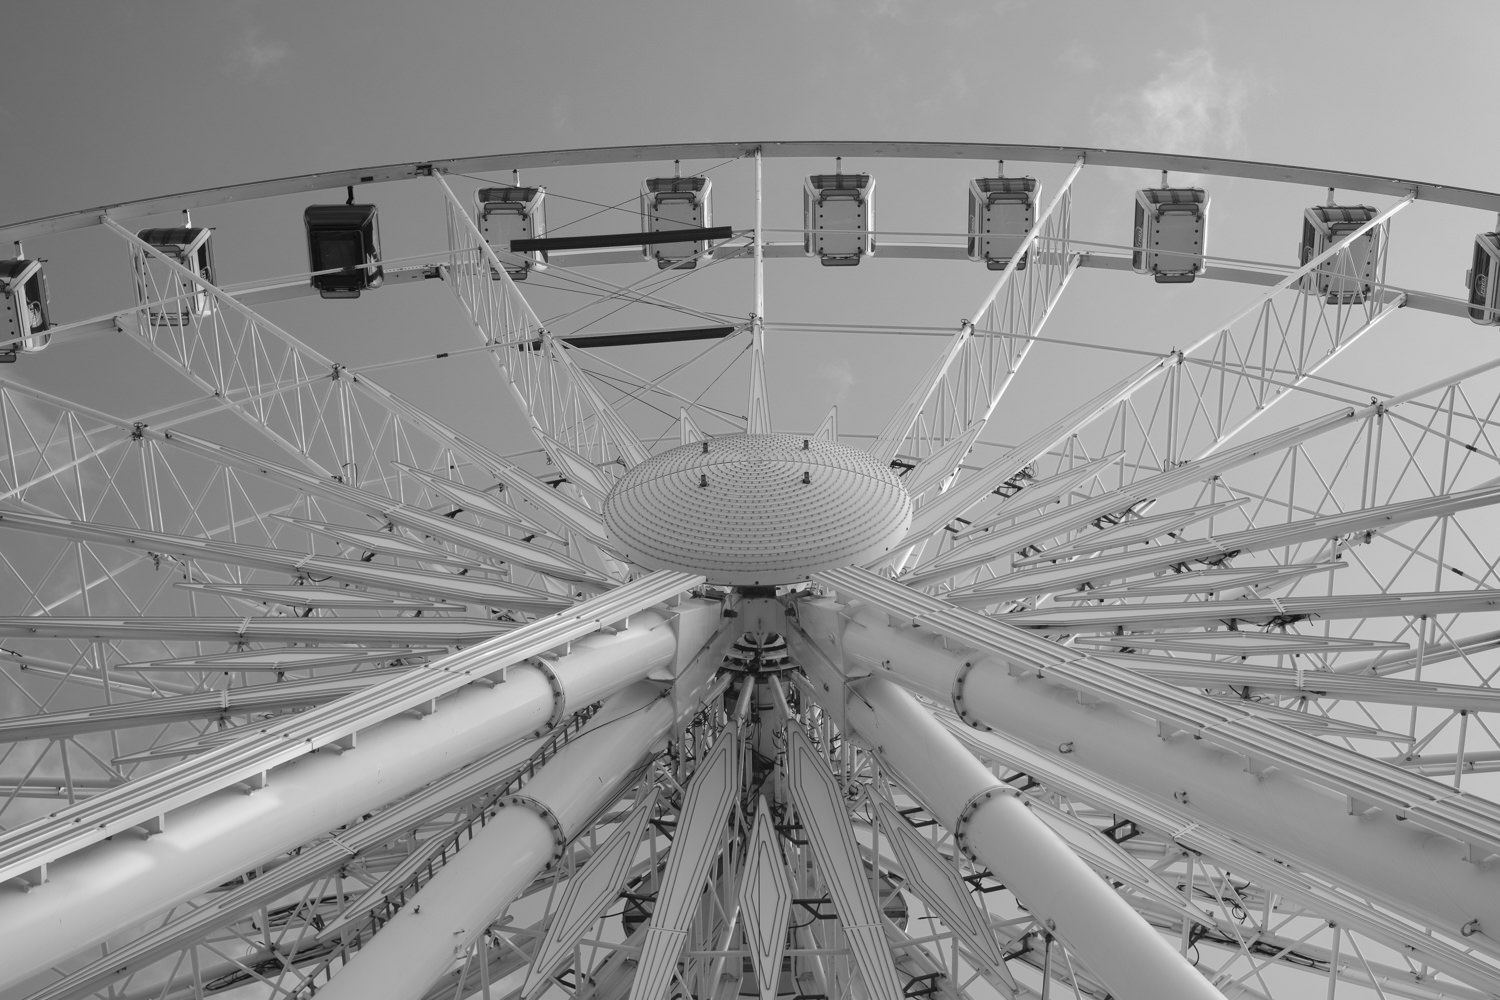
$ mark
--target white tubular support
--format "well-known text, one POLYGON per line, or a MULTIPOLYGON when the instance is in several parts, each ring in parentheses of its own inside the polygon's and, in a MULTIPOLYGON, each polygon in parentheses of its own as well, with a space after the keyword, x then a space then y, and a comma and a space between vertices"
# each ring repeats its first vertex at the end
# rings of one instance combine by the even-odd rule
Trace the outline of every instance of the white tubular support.
POLYGON ((170 813, 161 832, 147 837, 127 832, 49 865, 47 881, 27 892, 13 883, 0 889, 0 937, 9 960, 0 963, 1 991, 174 903, 247 870, 294 845, 316 838, 342 823, 426 783, 469 760, 529 734, 544 725, 553 708, 554 693, 542 670, 517 666, 506 682, 491 689, 473 685, 443 700, 437 718, 398 717, 361 733, 356 749, 340 754, 312 753, 276 770, 266 787, 249 794, 241 789, 226 789, 170 813))
MULTIPOLYGON (((1372 811, 1282 769, 1255 769, 1255 762, 1188 737, 1163 739, 1150 721, 1105 703, 1084 705, 1072 688, 1051 684, 1000 657, 940 644, 929 628, 898 628, 871 608, 851 612, 830 601, 812 601, 799 607, 803 630, 826 651, 839 646, 847 663, 867 666, 910 689, 953 707, 969 724, 1003 731, 1007 736, 1052 754, 1066 745, 1068 767, 1131 786, 1148 801, 1190 810, 1218 829, 1234 830, 1238 839, 1266 855, 1322 872, 1354 892, 1379 902, 1410 908, 1431 926, 1457 938, 1465 925, 1500 926, 1500 871, 1468 862, 1466 846, 1382 809, 1372 811)), ((1500 954, 1488 932, 1464 938, 1467 944, 1488 955, 1500 954)))
POLYGON ((469 685, 441 700, 433 718, 397 717, 362 730, 353 750, 308 754, 271 772, 264 787, 249 795, 240 787, 228 788, 166 813, 159 834, 124 833, 48 864, 46 881, 27 890, 17 883, 0 886, 0 937, 8 960, 0 963, 0 991, 172 905, 412 791, 471 760, 545 728, 548 721, 597 701, 657 670, 694 656, 717 624, 718 604, 685 602, 675 629, 656 611, 633 614, 630 627, 612 635, 599 633, 574 641, 572 651, 543 668, 527 662, 510 667, 505 681, 497 686, 469 685))
POLYGON ((754 260, 754 300, 751 321, 751 367, 749 393, 747 403, 747 434, 767 434, 772 432, 765 375, 764 313, 765 309, 764 284, 763 195, 761 154, 757 148, 754 155, 755 169, 755 225, 753 246, 754 260))
POLYGON ((871 746, 911 794, 948 829, 964 852, 988 865, 1047 928, 1067 942, 1072 952, 1122 1000, 1223 1000, 1222 995, 1031 811, 1014 790, 1000 782, 909 694, 884 678, 870 677, 859 684, 847 707, 849 723, 861 741, 871 746))
MULTIPOLYGON (((137 827, 160 829, 163 818, 211 795, 245 783, 263 784, 266 774, 320 748, 352 744, 352 737, 408 712, 427 712, 439 699, 469 685, 504 673, 521 662, 597 632, 667 600, 679 597, 703 578, 662 570, 544 619, 516 628, 444 658, 426 668, 411 670, 317 708, 245 729, 234 741, 61 809, 0 836, 0 883, 22 877, 137 827)), ((669 664, 677 642, 665 624, 655 640, 669 647, 663 654, 669 664)))
POLYGON ((643 682, 615 695, 579 735, 569 742, 427 885, 381 928, 372 946, 361 948, 319 993, 320 1000, 360 1000, 371 997, 421 997, 456 962, 462 962, 472 941, 486 929, 583 828, 591 816, 614 800, 634 777, 652 747, 668 733, 675 716, 673 701, 658 684, 643 682))
POLYGON ((329 1000, 351 997, 420 997, 449 967, 466 956, 469 943, 556 855, 555 833, 548 816, 530 807, 503 808, 426 886, 378 932, 379 946, 362 948, 318 993, 329 1000))

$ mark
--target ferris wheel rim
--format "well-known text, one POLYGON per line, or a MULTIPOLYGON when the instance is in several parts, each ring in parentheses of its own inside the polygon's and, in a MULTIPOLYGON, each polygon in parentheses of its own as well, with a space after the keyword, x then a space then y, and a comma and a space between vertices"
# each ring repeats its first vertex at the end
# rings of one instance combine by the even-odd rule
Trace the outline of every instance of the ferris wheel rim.
POLYGON ((478 155, 339 169, 174 193, 0 224, 0 239, 17 240, 98 225, 106 216, 117 221, 247 200, 430 176, 435 172, 461 174, 544 167, 613 165, 683 159, 740 159, 760 153, 764 158, 825 158, 843 155, 877 158, 966 160, 979 162, 1011 159, 1023 162, 1070 164, 1082 159, 1091 166, 1188 173, 1297 184, 1398 197, 1409 195, 1426 202, 1500 212, 1500 192, 1370 174, 1243 159, 1095 147, 964 142, 891 142, 864 140, 770 140, 634 145, 478 155))

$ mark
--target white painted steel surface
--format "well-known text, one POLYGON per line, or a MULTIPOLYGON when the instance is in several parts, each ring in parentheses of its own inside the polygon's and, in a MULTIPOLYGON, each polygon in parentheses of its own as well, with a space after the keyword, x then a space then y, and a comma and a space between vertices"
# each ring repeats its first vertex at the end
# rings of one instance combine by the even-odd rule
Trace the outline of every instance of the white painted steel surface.
POLYGON ((1163 997, 1223 1000, 1222 995, 1040 820, 1017 795, 980 764, 909 694, 884 678, 872 677, 854 686, 846 708, 852 729, 899 775, 903 786, 955 834, 961 847, 977 856, 1122 1000, 1156 1000, 1163 997))
POLYGON ((902 991, 890 953, 883 945, 882 914, 864 868, 858 840, 844 805, 842 791, 828 764, 799 726, 787 727, 787 778, 790 795, 809 841, 824 886, 834 903, 844 938, 862 977, 864 988, 871 1000, 896 1000, 902 991))
MULTIPOLYGON (((678 649, 677 634, 659 614, 637 612, 636 627, 611 636, 599 635, 578 639, 573 651, 544 669, 525 663, 510 667, 505 682, 490 688, 470 684, 440 702, 434 715, 425 719, 397 718, 361 730, 355 749, 343 753, 307 755, 273 771, 266 787, 251 793, 229 788, 167 812, 164 831, 145 838, 131 831, 65 860, 49 862, 46 882, 28 892, 13 884, 0 887, 0 935, 15 943, 22 962, 4 964, 0 987, 19 980, 188 894, 206 888, 415 788, 492 749, 545 727, 564 713, 559 686, 573 695, 575 710, 673 661, 678 649)), ((695 651, 707 635, 702 614, 686 630, 686 641, 695 651)), ((23 872, 33 854, 16 859, 23 872)))
MULTIPOLYGON (((1068 764, 1130 786, 1151 802, 1183 803, 1219 828, 1230 830, 1290 861, 1302 859, 1391 904, 1417 910, 1436 925, 1456 934, 1471 919, 1500 926, 1500 873, 1468 862, 1464 845, 1413 826, 1386 812, 1350 816, 1349 801, 1282 771, 1247 771, 1245 760, 1188 737, 1162 740, 1152 722, 1108 705, 1080 703, 1076 690, 1034 677, 1034 670, 994 655, 941 647, 927 630, 891 627, 880 612, 864 611, 845 629, 835 605, 803 605, 803 622, 812 637, 835 632, 847 656, 869 664, 924 695, 944 703, 952 702, 956 679, 963 674, 961 713, 1053 754, 1066 746, 1068 764)), ((1490 953, 1500 955, 1500 944, 1475 934, 1467 940, 1490 953)))
POLYGON ((658 795, 654 789, 638 802, 577 875, 570 879, 537 950, 520 991, 522 997, 533 996, 547 986, 551 977, 595 921, 622 891, 628 871, 635 859, 642 833, 657 805, 658 795))
POLYGON ((362 948, 319 995, 331 1000, 360 1000, 373 996, 411 997, 423 995, 545 865, 559 857, 563 843, 577 834, 582 824, 594 812, 612 801, 636 772, 620 763, 640 760, 650 746, 665 734, 676 713, 659 685, 643 682, 611 698, 591 723, 529 782, 513 804, 507 805, 375 936, 379 946, 362 948))
POLYGON ((698 912, 710 871, 724 844, 726 822, 738 797, 741 775, 740 732, 735 728, 726 728, 697 768, 687 786, 672 847, 662 871, 630 991, 630 1000, 662 1000, 668 993, 676 973, 679 956, 686 943, 688 929, 698 912))
POLYGON ((455 772, 431 784, 395 808, 383 812, 375 822, 358 825, 301 852, 296 859, 217 895, 211 904, 182 915, 132 942, 129 946, 112 951, 51 986, 36 992, 32 1000, 67 1000, 103 987, 123 971, 135 972, 218 924, 268 905, 315 873, 339 868, 362 851, 379 845, 393 833, 443 813, 457 803, 469 801, 507 775, 515 775, 545 741, 530 739, 485 757, 472 768, 455 772))
POLYGON ((864 452, 826 440, 789 434, 732 434, 672 449, 633 468, 620 479, 602 506, 609 532, 626 556, 642 565, 702 574, 712 583, 775 585, 802 581, 820 569, 865 563, 888 553, 903 536, 911 520, 911 500, 898 478, 864 452))
POLYGON ((1398 179, 1376 175, 1201 156, 1069 146, 1044 146, 1013 144, 840 141, 751 141, 734 143, 660 144, 490 155, 357 168, 210 189, 96 208, 7 225, 0 232, 0 239, 13 240, 96 225, 101 216, 124 219, 245 200, 429 176, 434 173, 457 174, 617 162, 723 159, 745 156, 825 158, 838 155, 918 158, 951 158, 984 161, 1006 160, 1071 164, 1080 158, 1095 166, 1242 177, 1399 196, 1414 192, 1423 200, 1500 212, 1500 194, 1446 185, 1398 179))
POLYGON ((762 1000, 775 1000, 782 977, 782 963, 788 939, 788 923, 793 903, 793 892, 779 843, 764 797, 758 799, 750 834, 746 841, 745 862, 737 898, 755 973, 757 990, 762 1000))
POLYGON ((132 830, 48 866, 46 882, 25 892, 13 883, 0 887, 0 933, 8 959, 0 965, 0 990, 156 912, 180 898, 223 881, 292 846, 314 838, 494 748, 543 727, 553 711, 554 693, 542 671, 520 666, 506 683, 492 688, 470 687, 443 700, 436 714, 425 718, 397 718, 364 731, 354 751, 312 754, 275 770, 267 787, 256 790, 226 789, 170 812, 163 832, 147 836, 132 830))

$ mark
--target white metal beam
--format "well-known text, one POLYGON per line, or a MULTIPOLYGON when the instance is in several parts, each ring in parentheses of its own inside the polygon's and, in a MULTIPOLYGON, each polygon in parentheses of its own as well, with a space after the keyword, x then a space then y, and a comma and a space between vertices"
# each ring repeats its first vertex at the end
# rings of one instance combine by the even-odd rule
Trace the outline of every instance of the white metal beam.
POLYGON ((535 951, 520 990, 520 997, 532 997, 549 985, 551 977, 593 924, 619 895, 635 858, 641 835, 657 804, 658 795, 654 788, 636 803, 605 842, 589 859, 582 869, 568 880, 567 886, 553 911, 544 936, 535 951))
POLYGON ((758 798, 755 818, 745 845, 743 870, 737 898, 746 941, 754 967, 760 1000, 776 1000, 782 973, 782 963, 788 936, 788 921, 791 913, 793 890, 764 796, 758 798))
POLYGON ((877 799, 877 810, 881 829, 888 839, 911 891, 923 899, 964 942, 978 959, 1000 974, 1004 974, 1003 956, 986 917, 975 904, 969 887, 959 879, 952 865, 926 840, 915 832, 905 817, 886 801, 877 799))
POLYGON ((1045 568, 1014 572, 977 585, 956 589, 945 596, 954 603, 964 606, 982 606, 1016 598, 1078 588, 1086 584, 1107 582, 1180 564, 1202 562, 1299 543, 1335 539, 1355 533, 1376 532, 1415 520, 1450 516, 1463 511, 1500 503, 1500 485, 1492 485, 1464 491, 1319 516, 1195 540, 1187 540, 1089 559, 1061 562, 1045 568))
POLYGON ((253 568, 284 571, 292 576, 323 576, 384 590, 421 594, 473 604, 516 608, 547 613, 568 605, 566 599, 498 579, 390 566, 234 542, 70 520, 46 515, 6 510, 0 512, 0 526, 79 541, 137 549, 187 560, 197 559, 253 568))
POLYGON ((869 1000, 900 1000, 902 993, 890 952, 886 946, 881 914, 864 867, 855 834, 847 812, 843 792, 828 765, 798 724, 787 726, 787 786, 808 839, 821 880, 829 892, 854 961, 863 978, 869 1000))
POLYGON ((1065 557, 1070 558, 1134 544, 1144 543, 1165 536, 1176 537, 1177 532, 1188 525, 1213 518, 1249 503, 1249 498, 1242 497, 1213 503, 1208 503, 1155 515, 1129 518, 1115 525, 1086 534, 1072 542, 1049 548, 1040 555, 1015 560, 1013 565, 1019 569, 1065 557))
MULTIPOLYGON (((1229 703, 1196 695, 925 597, 854 571, 839 571, 841 598, 873 599, 921 628, 895 628, 873 610, 860 611, 846 628, 833 602, 803 602, 803 627, 821 643, 831 634, 848 661, 886 674, 955 708, 964 719, 996 727, 1037 747, 1061 748, 1074 761, 1169 802, 1179 793, 1197 811, 1272 856, 1307 861, 1396 906, 1411 906, 1454 937, 1474 919, 1500 926, 1500 875, 1468 862, 1500 849, 1500 806, 1259 719, 1229 703), (943 635, 956 649, 938 644, 943 635)), ((1500 956, 1500 942, 1481 934, 1466 936, 1472 946, 1500 956)))
POLYGON ((491 753, 470 767, 454 770, 407 799, 310 846, 299 845, 295 855, 232 888, 212 894, 206 901, 127 943, 111 947, 108 953, 30 995, 27 1000, 76 1000, 102 989, 109 983, 144 969, 157 959, 206 937, 211 931, 273 902, 308 882, 416 828, 435 817, 462 808, 490 789, 511 781, 545 740, 530 739, 491 753))
POLYGON ((1300 596, 1212 600, 1180 604, 1102 604, 1086 606, 1052 607, 1004 616, 1008 624, 1053 635, 1206 626, 1234 623, 1258 624, 1290 624, 1301 621, 1320 621, 1393 617, 1418 617, 1443 614, 1480 613, 1500 608, 1500 590, 1482 589, 1425 593, 1401 593, 1300 596))
POLYGON ((257 685, 196 694, 176 695, 114 703, 82 709, 0 718, 0 743, 68 737, 135 726, 151 726, 197 719, 209 719, 263 712, 287 711, 330 701, 388 679, 405 668, 366 671, 335 677, 257 685))
MULTIPOLYGON (((328 710, 348 710, 360 694, 295 717, 317 724, 305 733, 281 724, 257 730, 258 735, 63 810, 0 839, 8 876, 45 871, 48 880, 26 891, 18 884, 0 886, 0 937, 14 945, 27 961, 0 966, 0 990, 182 898, 211 886, 297 844, 315 839, 349 819, 432 781, 457 766, 533 732, 661 667, 694 657, 719 623, 717 603, 696 602, 678 609, 676 629, 657 614, 635 610, 632 627, 611 635, 575 632, 571 652, 543 666, 515 663, 504 682, 493 687, 469 683, 483 674, 451 657, 449 670, 430 668, 416 673, 444 678, 460 690, 439 702, 436 722, 391 712, 383 723, 366 714, 356 747, 343 753, 307 753, 315 734, 319 746, 326 742, 328 710), (266 739, 298 745, 295 762, 278 768, 253 796, 223 785, 224 762, 258 750, 260 767, 267 771, 278 762, 258 745, 266 739), (156 788, 160 775, 188 782, 182 806, 156 788), (142 838, 129 829, 152 820, 161 831, 142 838)), ((537 653, 557 645, 555 623, 550 643, 532 647, 537 653)), ((242 776, 259 785, 260 770, 242 776)))
MULTIPOLYGON (((0 927, 9 960, 0 965, 0 992, 183 899, 218 884, 294 846, 314 840, 359 815, 437 778, 452 768, 545 726, 554 694, 541 671, 517 670, 507 682, 492 689, 475 685, 444 700, 439 719, 396 718, 365 730, 355 752, 310 754, 276 771, 273 784, 249 794, 242 788, 227 788, 166 812, 160 832, 146 836, 128 829, 116 831, 112 839, 47 863, 52 851, 43 848, 18 857, 19 863, 46 873, 46 881, 27 890, 14 882, 0 887, 0 927)), ((66 809, 70 819, 133 790, 127 785, 66 809)))
MULTIPOLYGON (((964 543, 970 542, 977 536, 990 533, 1000 524, 1012 521, 1027 511, 1037 511, 1056 502, 1060 502, 1079 489, 1092 477, 1103 475, 1109 466, 1119 461, 1125 453, 1117 451, 1054 474, 1044 479, 1026 479, 1018 481, 1021 488, 1005 500, 992 506, 982 520, 962 524, 955 533, 955 538, 964 543)), ((931 561, 934 566, 946 565, 952 550, 931 561)))
POLYGON ((634 678, 611 662, 618 658, 643 674, 672 663, 679 650, 674 627, 659 615, 641 615, 643 611, 696 585, 702 577, 660 571, 599 598, 453 655, 426 670, 408 672, 333 703, 264 728, 243 741, 123 786, 117 791, 0 836, 0 880, 9 880, 184 806, 353 735, 508 669, 507 684, 524 677, 531 688, 540 684, 545 697, 518 698, 514 710, 527 717, 538 710, 561 719, 567 706, 555 702, 566 694, 574 710, 634 678), (547 671, 522 661, 636 615, 636 626, 599 638, 585 650, 571 655, 569 672, 547 671))
MULTIPOLYGON (((1010 292, 1023 278, 1016 277, 1022 263, 1061 205, 1065 205, 1070 197, 1072 184, 1084 166, 1084 156, 1079 156, 1058 190, 1019 245, 977 308, 960 326, 943 352, 888 421, 869 451, 882 466, 894 458, 920 414, 943 385, 952 367, 966 348, 971 348, 980 324, 1003 291, 1010 292)), ((1028 338, 1021 341, 1007 376, 997 380, 984 400, 975 400, 976 411, 958 415, 960 420, 977 438, 1010 382, 1015 370, 1025 359, 1067 283, 1075 264, 1068 249, 1068 235, 1064 208, 1062 232, 1059 237, 1049 237, 1044 252, 1052 259, 1034 261, 1034 266, 1058 268, 1061 273, 1044 304, 1022 333, 1028 338), (1051 246, 1054 240, 1060 241, 1060 246, 1051 246)), ((943 479, 957 464, 956 458, 947 471, 939 474, 943 479)))
MULTIPOLYGON (((1258 338, 1267 343, 1273 334, 1284 335, 1274 317, 1273 302, 1284 293, 1295 296, 1295 303, 1306 306, 1299 284, 1326 262, 1346 253, 1348 247, 1412 202, 1414 196, 1408 195, 1300 266, 1242 310, 1183 349, 1174 349, 1154 360, 1028 438, 987 469, 968 475, 938 497, 933 498, 916 512, 908 539, 913 546, 961 515, 998 485, 1108 412, 1112 406, 1129 399, 1167 373, 1181 368, 1188 356, 1202 353, 1206 347, 1223 350, 1237 332, 1247 341, 1243 350, 1258 338)), ((1169 467, 1181 463, 1186 457, 1207 457, 1284 394, 1264 398, 1259 407, 1233 428, 1211 428, 1211 447, 1193 456, 1183 454, 1176 439, 1167 441, 1165 460, 1169 467)), ((1310 367, 1316 368, 1379 321, 1392 307, 1388 304, 1350 334, 1318 327, 1334 339, 1334 349, 1326 356, 1315 360, 1310 367)), ((1278 358, 1284 353, 1278 348, 1271 355, 1278 358)))
POLYGON ((675 713, 659 685, 644 681, 614 695, 588 726, 553 758, 397 913, 318 992, 327 1000, 360 1000, 373 996, 418 997, 465 953, 470 943, 490 925, 543 869, 561 857, 564 846, 579 833, 590 815, 607 805, 637 776, 651 746, 668 731, 675 713))
POLYGON ((734 725, 725 728, 689 780, 679 814, 675 835, 659 882, 647 932, 643 940, 629 1000, 659 1000, 667 994, 714 860, 723 848, 726 822, 738 797, 741 777, 740 730, 734 725))
POLYGON ((600 447, 588 460, 620 461, 629 467, 645 460, 647 451, 629 426, 598 392, 568 354, 567 348, 552 338, 467 210, 461 205, 440 172, 431 173, 445 194, 453 272, 449 284, 466 310, 491 357, 510 386, 530 427, 545 449, 552 440, 583 454, 600 447), (540 351, 511 354, 518 345, 528 345, 537 337, 542 341, 540 351), (569 412, 576 406, 583 412, 576 424, 569 412), (569 405, 557 406, 559 397, 568 397, 569 405), (590 442, 584 438, 590 434, 598 436, 590 442))
POLYGON ((1243 844, 1238 828, 1217 825, 1192 801, 1184 803, 1175 798, 1143 793, 1134 783, 1102 775, 1080 765, 1071 755, 1058 755, 1049 748, 1036 747, 1001 732, 975 730, 947 712, 942 722, 981 760, 1036 779, 1049 790, 1126 818, 1193 853, 1209 858, 1322 919, 1369 935, 1406 955, 1459 980, 1500 993, 1500 972, 1489 962, 1433 935, 1428 927, 1367 904, 1351 894, 1370 895, 1365 888, 1300 856, 1291 865, 1280 859, 1287 855, 1243 844))
MULTIPOLYGON (((237 644, 264 642, 318 644, 364 643, 363 654, 351 660, 347 656, 339 662, 345 663, 399 656, 401 647, 465 646, 494 638, 515 628, 513 623, 474 618, 339 618, 247 617, 243 618, 146 616, 132 618, 43 616, 0 616, 0 636, 23 638, 66 638, 82 641, 116 639, 180 640, 237 644)), ((184 665, 201 670, 202 656, 184 664, 182 658, 162 661, 169 666, 184 665)), ((144 661, 124 666, 143 669, 150 661, 144 661)), ((265 657, 275 657, 276 650, 264 650, 265 657)))
MULTIPOLYGON (((945 580, 996 558, 1107 516, 1118 515, 1148 501, 1336 429, 1346 427, 1377 412, 1376 406, 1339 410, 1296 426, 1244 443, 1068 506, 1029 517, 1010 526, 986 527, 1030 509, 1025 487, 998 507, 994 517, 986 518, 983 525, 966 527, 960 537, 964 542, 932 562, 931 566, 902 577, 911 586, 924 586, 945 580)), ((1003 458, 1000 471, 1021 467, 1003 458)), ((1107 457, 1087 464, 1090 470, 1108 463, 1107 457)), ((931 531, 945 526, 934 522, 931 531)), ((914 517, 913 534, 919 530, 914 517)), ((1058 474, 1071 478, 1072 471, 1058 474)))
MULTIPOLYGON (((1231 689, 1248 697, 1251 693, 1266 692, 1293 698, 1308 698, 1433 707, 1459 711, 1500 711, 1500 689, 1470 685, 1332 672, 1173 657, 1104 653, 1105 658, 1119 662, 1144 675, 1181 686, 1231 689)), ((1450 774, 1454 763, 1449 754, 1448 766, 1450 774)))
POLYGON ((1225 176, 1397 196, 1413 194, 1422 201, 1500 212, 1500 193, 1377 175, 1205 156, 1084 147, 1011 144, 826 140, 792 141, 752 141, 646 145, 507 153, 370 166, 225 186, 104 206, 9 224, 0 229, 0 240, 14 240, 96 226, 105 217, 124 220, 262 198, 427 177, 434 173, 469 174, 537 168, 684 159, 722 160, 748 156, 759 150, 764 157, 825 159, 837 155, 883 158, 948 159, 990 162, 997 160, 1067 164, 1083 156, 1091 166, 1225 176))
MULTIPOLYGON (((137 252, 146 255, 210 304, 206 313, 183 325, 153 324, 144 305, 136 328, 141 343, 180 373, 222 400, 229 412, 242 419, 309 471, 315 488, 328 480, 352 484, 391 459, 411 456, 413 430, 426 437, 422 444, 434 450, 425 460, 434 461, 438 450, 450 450, 491 475, 523 481, 510 483, 520 492, 547 490, 543 508, 562 515, 577 514, 587 523, 578 530, 593 537, 604 535, 596 516, 531 480, 498 455, 360 373, 317 352, 224 291, 147 244, 110 217, 101 221, 137 252), (242 325, 237 350, 255 353, 254 363, 245 362, 235 351, 226 357, 216 341, 226 335, 231 316, 242 325), (406 434, 383 433, 391 424, 401 424, 406 434), (392 454, 382 454, 382 447, 396 447, 392 454)), ((197 451, 213 455, 216 447, 197 441, 197 451)), ((592 391, 585 381, 579 389, 592 391)))
POLYGON ((1071 950, 1122 1000, 1157 1000, 1164 997, 1222 1000, 1222 995, 1031 811, 1012 789, 997 780, 909 694, 883 678, 871 677, 854 686, 846 707, 853 730, 901 780, 901 784, 954 835, 960 847, 987 864, 1045 926, 1067 942, 1071 950))
POLYGON ((759 149, 754 152, 755 174, 755 224, 753 238, 754 293, 751 326, 750 372, 747 405, 747 434, 770 434, 772 429, 765 373, 765 342, 764 331, 765 309, 764 281, 763 196, 762 161, 759 149))
MULTIPOLYGON (((559 521, 569 529, 608 545, 600 516, 495 455, 492 461, 477 463, 478 467, 517 495, 525 506, 508 510, 493 496, 480 500, 475 489, 397 461, 391 464, 452 500, 461 497, 473 504, 483 504, 478 513, 514 522, 553 541, 557 535, 535 524, 536 517, 559 521)), ((399 517, 403 523, 423 530, 444 529, 430 518, 439 517, 396 502, 385 496, 329 480, 212 442, 173 432, 157 432, 143 428, 142 435, 176 450, 205 457, 247 474, 269 480, 296 491, 337 502, 352 509, 388 520, 399 517)), ((523 562, 548 556, 544 550, 523 545, 520 550, 510 549, 511 557, 523 562)), ((471 532, 453 539, 460 542, 465 537, 493 545, 516 542, 487 533, 471 532)), ((577 569, 574 561, 563 569, 577 569)))

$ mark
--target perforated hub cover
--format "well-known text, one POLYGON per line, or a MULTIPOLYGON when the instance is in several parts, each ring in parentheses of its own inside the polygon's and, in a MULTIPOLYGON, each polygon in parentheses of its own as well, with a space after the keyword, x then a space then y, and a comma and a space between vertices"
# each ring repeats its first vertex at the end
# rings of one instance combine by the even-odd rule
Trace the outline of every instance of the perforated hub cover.
POLYGON ((911 500, 898 479, 866 453, 828 441, 786 434, 724 436, 680 447, 647 460, 624 474, 604 501, 604 518, 610 534, 630 560, 649 569, 668 568, 704 574, 711 583, 772 585, 799 582, 824 569, 867 563, 888 551, 904 537, 913 517, 911 500))

